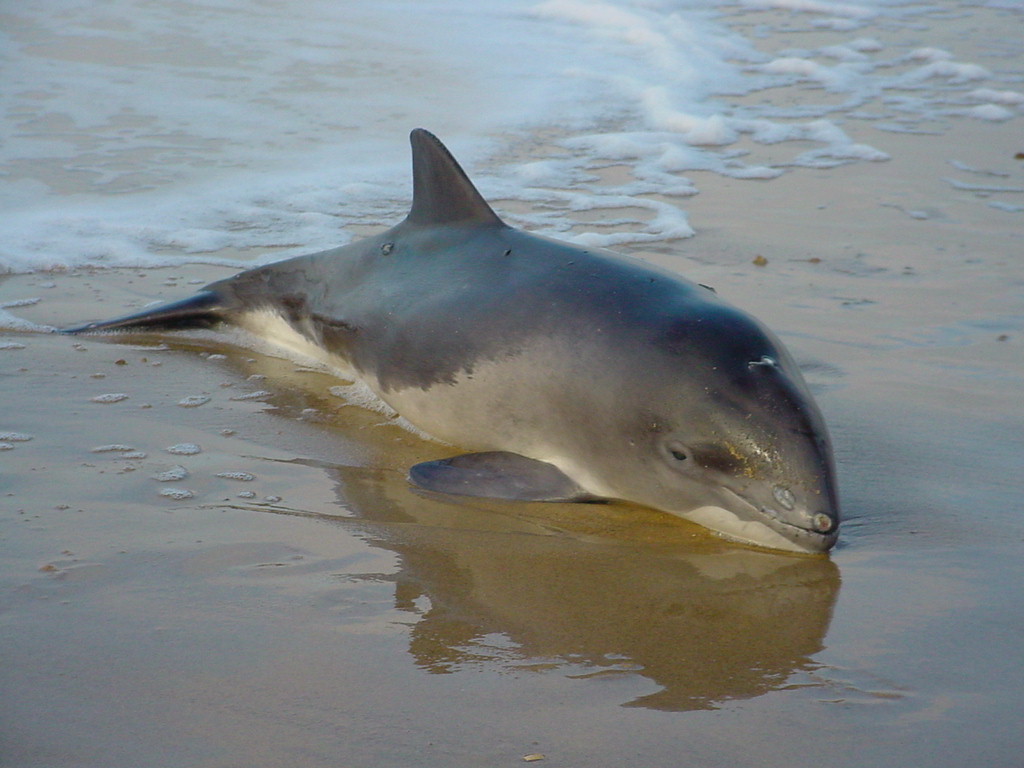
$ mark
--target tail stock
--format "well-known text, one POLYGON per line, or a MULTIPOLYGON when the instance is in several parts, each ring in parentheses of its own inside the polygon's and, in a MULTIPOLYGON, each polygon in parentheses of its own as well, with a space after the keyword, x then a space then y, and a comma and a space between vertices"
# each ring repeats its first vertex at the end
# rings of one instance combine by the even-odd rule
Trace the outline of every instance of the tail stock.
POLYGON ((201 291, 193 296, 106 321, 95 322, 61 330, 61 333, 77 334, 94 332, 151 328, 156 329, 168 329, 206 326, 219 319, 227 308, 221 295, 212 291, 201 291))

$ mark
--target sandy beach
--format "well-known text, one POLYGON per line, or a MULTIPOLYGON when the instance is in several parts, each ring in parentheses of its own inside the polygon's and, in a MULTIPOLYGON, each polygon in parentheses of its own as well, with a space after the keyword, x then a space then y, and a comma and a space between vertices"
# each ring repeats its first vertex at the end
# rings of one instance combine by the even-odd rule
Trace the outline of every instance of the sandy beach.
MULTIPOLYGON (((936 133, 884 131, 871 119, 846 119, 847 134, 889 155, 890 160, 792 171, 761 182, 688 171, 700 194, 660 200, 685 208, 693 238, 621 248, 705 283, 775 328, 800 361, 827 417, 837 449, 844 514, 841 542, 829 558, 795 557, 729 544, 682 520, 639 507, 450 502, 415 493, 404 479, 408 465, 452 453, 345 399, 342 380, 296 361, 241 346, 232 334, 72 338, 17 325, 63 327, 188 294, 234 269, 207 263, 155 269, 77 267, 0 276, 0 548, 0 765, 13 768, 75 766, 356 766, 512 766, 534 757, 544 766, 1017 766, 1024 743, 1017 714, 1024 705, 1024 474, 1024 270, 1024 144, 1020 119, 994 121, 951 115, 936 133)), ((1020 13, 972 4, 929 19, 926 32, 905 24, 870 30, 885 42, 945 47, 966 61, 983 56, 1020 13)), ((788 33, 786 12, 732 9, 729 23, 742 32, 770 29, 774 46, 826 45, 837 32, 788 33)), ((770 162, 773 146, 752 143, 747 163, 770 162)), ((771 98, 798 104, 805 94, 796 86, 771 98)), ((221 251, 217 256, 245 260, 261 253, 221 251)), ((579 214, 574 230, 595 226, 579 214)))

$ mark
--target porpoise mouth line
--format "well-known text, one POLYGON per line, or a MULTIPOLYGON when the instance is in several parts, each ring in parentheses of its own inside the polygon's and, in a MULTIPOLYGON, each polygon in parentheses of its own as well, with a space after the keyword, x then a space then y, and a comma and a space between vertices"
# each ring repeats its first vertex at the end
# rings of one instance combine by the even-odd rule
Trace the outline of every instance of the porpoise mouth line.
MULTIPOLYGON (((729 489, 723 488, 733 499, 740 503, 754 515, 756 520, 788 538, 799 546, 804 547, 794 536, 806 539, 809 542, 814 542, 823 544, 838 537, 838 527, 834 526, 829 532, 825 533, 784 521, 774 514, 770 508, 756 505, 729 489)), ((825 546, 808 546, 806 554, 819 554, 825 551, 825 546)))
POLYGON ((807 528, 787 522, 781 519, 774 514, 774 510, 766 507, 754 508, 759 513, 774 524, 797 531, 824 539, 829 537, 831 532, 822 532, 812 528, 807 528))

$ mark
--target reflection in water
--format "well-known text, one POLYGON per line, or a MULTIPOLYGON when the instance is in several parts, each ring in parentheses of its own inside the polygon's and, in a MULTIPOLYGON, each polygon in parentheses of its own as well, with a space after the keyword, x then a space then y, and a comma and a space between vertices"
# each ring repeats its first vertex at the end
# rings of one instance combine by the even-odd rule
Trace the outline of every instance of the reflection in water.
POLYGON ((420 667, 432 673, 451 673, 477 664, 502 665, 516 669, 571 668, 571 674, 638 674, 661 687, 627 705, 674 711, 713 708, 727 700, 754 697, 784 685, 795 672, 815 666, 811 656, 821 650, 840 587, 839 569, 827 558, 784 555, 727 544, 694 525, 660 512, 619 504, 533 504, 423 495, 405 481, 405 468, 418 461, 441 457, 443 449, 381 422, 381 416, 322 395, 338 379, 294 367, 290 361, 259 356, 242 365, 231 348, 219 348, 247 371, 258 371, 277 385, 265 402, 288 422, 315 411, 328 454, 336 455, 340 445, 356 467, 300 459, 295 462, 324 467, 333 479, 339 502, 355 516, 346 520, 373 544, 400 556, 395 591, 396 607, 410 616, 410 652, 420 667))
POLYGON ((365 529, 372 542, 401 556, 395 594, 397 608, 419 615, 411 630, 410 651, 422 668, 437 673, 450 672, 481 661, 529 668, 530 664, 584 667, 594 674, 640 674, 663 688, 629 705, 665 710, 709 709, 728 699, 753 697, 783 685, 795 671, 812 666, 809 656, 821 650, 840 585, 838 570, 827 558, 805 558, 754 551, 719 543, 661 514, 617 505, 452 504, 449 500, 426 498, 411 490, 400 474, 335 468, 341 502, 371 525, 365 529), (656 532, 661 542, 644 541, 656 532))

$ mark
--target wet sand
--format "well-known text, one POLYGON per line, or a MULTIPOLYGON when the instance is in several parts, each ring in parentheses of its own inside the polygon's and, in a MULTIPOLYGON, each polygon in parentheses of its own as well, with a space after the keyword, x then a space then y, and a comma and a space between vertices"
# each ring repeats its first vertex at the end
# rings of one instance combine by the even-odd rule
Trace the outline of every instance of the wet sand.
MULTIPOLYGON (((958 188, 944 178, 981 186, 1024 188, 1019 125, 956 120, 941 137, 887 133, 851 120, 844 129, 893 156, 891 161, 791 173, 763 183, 692 173, 702 194, 683 201, 698 236, 639 254, 708 284, 779 331, 806 369, 835 435, 845 512, 841 543, 830 558, 793 558, 727 544, 684 522, 633 507, 444 502, 413 493, 403 478, 409 464, 448 453, 331 393, 340 382, 325 373, 207 336, 116 340, 0 331, 0 542, 0 646, 3 650, 0 764, 7 766, 511 766, 536 753, 552 766, 674 765, 1018 766, 1023 696, 1024 458, 1024 339, 1023 214, 991 207, 992 202, 1024 204, 1022 194, 958 188)), ((169 270, 84 270, 5 277, 0 283, 0 304, 40 299, 5 311, 33 322, 59 327, 186 294, 226 270, 196 266, 169 270)))

